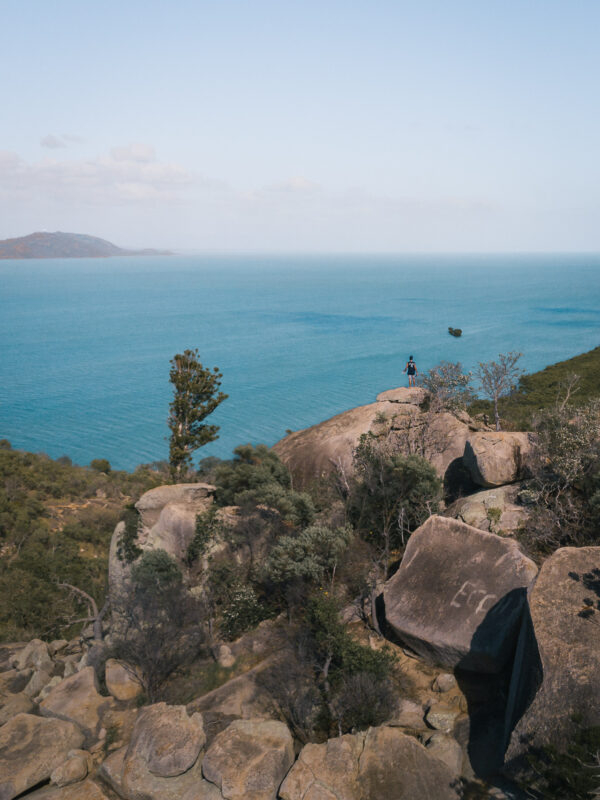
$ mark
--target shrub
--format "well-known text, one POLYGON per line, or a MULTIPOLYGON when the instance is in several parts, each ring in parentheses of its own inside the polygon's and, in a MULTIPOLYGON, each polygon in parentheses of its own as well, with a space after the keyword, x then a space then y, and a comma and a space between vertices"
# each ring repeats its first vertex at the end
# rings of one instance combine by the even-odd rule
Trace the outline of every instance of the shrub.
POLYGON ((228 603, 223 609, 221 623, 221 631, 228 639, 233 640, 237 638, 243 633, 256 625, 265 618, 264 611, 255 592, 249 585, 238 585, 231 592, 228 603))
POLYGON ((90 466, 92 470, 103 473, 107 474, 111 472, 111 467, 110 462, 106 459, 95 459, 90 462, 90 466))
POLYGON ((224 462, 215 468, 215 482, 217 487, 216 498, 219 505, 223 506, 236 504, 236 495, 248 490, 254 490, 266 484, 277 484, 289 490, 291 484, 289 472, 274 452, 264 445, 253 446, 249 444, 236 447, 234 451, 235 458, 229 462, 224 462))
POLYGON ((343 732, 352 732, 379 725, 392 716, 397 706, 397 695, 391 682, 388 678, 380 679, 369 672, 357 672, 344 678, 334 695, 333 706, 343 732))

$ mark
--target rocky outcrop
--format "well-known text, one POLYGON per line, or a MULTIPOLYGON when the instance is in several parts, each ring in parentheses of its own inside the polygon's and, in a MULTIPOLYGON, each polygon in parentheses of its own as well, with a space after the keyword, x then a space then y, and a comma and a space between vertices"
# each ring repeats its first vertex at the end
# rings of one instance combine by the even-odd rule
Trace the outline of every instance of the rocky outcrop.
POLYGON ((533 562, 522 554, 515 541, 477 530, 458 521, 433 515, 410 537, 400 568, 384 586, 385 617, 393 632, 423 658, 446 667, 486 672, 499 672, 513 652, 525 602, 526 590, 535 577, 537 570, 533 562))
POLYGON ((112 707, 114 701, 99 694, 98 680, 93 667, 85 667, 81 671, 62 681, 56 686, 40 704, 40 713, 46 717, 54 717, 76 723, 84 733, 87 746, 97 741, 102 723, 102 715, 112 707))
POLYGON ((477 529, 502 535, 512 535, 519 527, 525 523, 529 516, 527 508, 515 503, 521 484, 514 484, 476 492, 468 496, 459 498, 446 509, 443 515, 457 519, 477 529))
POLYGON ((527 457, 531 450, 530 437, 529 433, 521 433, 490 431, 472 433, 466 440, 463 460, 472 477, 474 483, 485 488, 492 488, 512 483, 524 477, 526 469, 527 457))
POLYGON ((426 410, 427 393, 421 388, 398 388, 381 393, 377 398, 377 402, 349 410, 307 429, 292 433, 274 445, 273 449, 294 475, 295 486, 305 486, 337 470, 348 475, 352 470, 353 454, 362 434, 368 433, 386 437, 399 452, 422 452, 435 468, 440 477, 445 477, 450 465, 462 458, 467 438, 477 426, 466 414, 434 413, 426 410))
POLYGON ((516 723, 506 755, 509 762, 524 754, 531 747, 555 746, 562 750, 579 726, 583 728, 600 725, 600 651, 598 629, 600 622, 600 547, 560 548, 544 562, 529 598, 530 615, 524 620, 517 650, 507 713, 507 727, 509 732, 516 723))
POLYGON ((397 800, 413 800, 420 798, 431 800, 456 800, 458 793, 456 787, 458 774, 414 739, 395 728, 381 727, 362 733, 334 738, 321 745, 309 744, 304 747, 296 763, 286 778, 280 790, 281 800, 369 800, 381 800, 388 797, 397 800))
POLYGON ((23 713, 14 717, 0 728, 0 800, 10 800, 25 791, 50 778, 53 771, 63 763, 71 750, 81 747, 85 737, 79 727, 71 722, 59 720, 50 720, 23 713))
POLYGON ((84 780, 86 781, 63 787, 46 787, 27 795, 27 800, 109 800, 108 795, 92 780, 84 780))
MULTIPOLYGON (((202 483, 169 485, 157 487, 145 493, 135 505, 139 515, 139 523, 136 545, 143 550, 163 549, 183 565, 186 554, 195 532, 196 516, 204 511, 212 504, 215 487, 202 483)), ((119 625, 118 610, 128 593, 131 576, 131 565, 119 558, 119 545, 125 531, 125 523, 119 521, 112 536, 109 553, 108 577, 110 602, 113 610, 112 619, 115 626, 119 625)))
POLYGON ((239 720, 234 722, 218 735, 206 753, 203 761, 202 770, 205 778, 217 786, 225 800, 276 800, 279 787, 281 783, 294 761, 294 750, 292 737, 287 727, 281 722, 270 720, 239 720))

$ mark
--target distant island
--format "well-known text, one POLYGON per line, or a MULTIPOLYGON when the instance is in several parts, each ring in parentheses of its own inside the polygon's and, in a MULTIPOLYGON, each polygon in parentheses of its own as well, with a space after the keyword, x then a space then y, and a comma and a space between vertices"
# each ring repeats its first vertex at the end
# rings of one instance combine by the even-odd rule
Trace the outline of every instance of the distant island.
POLYGON ((170 251, 149 249, 135 250, 123 249, 103 239, 87 235, 61 232, 36 232, 23 237, 0 240, 0 259, 66 258, 85 257, 103 258, 117 256, 174 255, 170 251))

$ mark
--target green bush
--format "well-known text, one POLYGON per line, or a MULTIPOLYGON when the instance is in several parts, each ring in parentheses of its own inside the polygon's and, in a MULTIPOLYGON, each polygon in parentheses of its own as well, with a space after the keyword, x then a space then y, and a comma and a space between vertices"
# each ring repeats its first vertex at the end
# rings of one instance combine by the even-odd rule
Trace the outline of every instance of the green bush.
POLYGON ((237 585, 230 593, 229 600, 223 609, 220 627, 223 634, 227 639, 233 640, 238 638, 243 633, 252 628, 265 618, 265 611, 252 587, 245 585, 237 585))
POLYGON ((234 451, 235 458, 229 462, 224 462, 215 468, 215 482, 217 487, 216 498, 219 505, 224 506, 236 504, 236 495, 249 490, 254 490, 266 484, 277 484, 289 490, 291 483, 289 473, 276 454, 264 445, 253 446, 248 444, 236 447, 234 451))
POLYGON ((95 459, 90 462, 90 468, 95 471, 107 474, 111 472, 111 467, 110 462, 106 459, 95 459))

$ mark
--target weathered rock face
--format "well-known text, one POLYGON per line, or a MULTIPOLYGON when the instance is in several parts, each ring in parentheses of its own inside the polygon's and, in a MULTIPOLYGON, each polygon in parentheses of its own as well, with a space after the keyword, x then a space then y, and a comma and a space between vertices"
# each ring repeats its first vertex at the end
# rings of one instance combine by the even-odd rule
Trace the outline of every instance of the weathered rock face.
POLYGON ((102 715, 111 708, 114 702, 111 698, 104 697, 99 694, 99 688, 97 678, 93 667, 86 667, 79 672, 64 680, 54 688, 40 704, 40 713, 46 717, 54 717, 76 723, 84 731, 86 746, 96 742, 102 723, 102 715))
POLYGON ((21 670, 28 668, 32 668, 36 670, 42 670, 51 673, 54 666, 46 643, 38 639, 34 639, 27 644, 16 656, 13 662, 16 669, 21 670))
POLYGON ((527 457, 531 449, 528 433, 486 431, 471 434, 466 441, 463 460, 470 473, 473 480, 477 485, 487 488, 491 488, 515 482, 524 476, 527 457))
POLYGON ((529 597, 530 618, 525 619, 519 639, 508 705, 508 731, 518 719, 506 754, 509 762, 526 752, 527 748, 550 745, 563 749, 577 728, 574 717, 582 728, 600 725, 600 648, 598 630, 600 622, 600 547, 561 548, 544 562, 529 597))
POLYGON ((16 694, 0 695, 0 727, 7 722, 13 717, 20 713, 28 713, 34 709, 34 703, 27 694, 21 692, 16 694))
POLYGON ((152 773, 161 777, 174 777, 183 773, 190 769, 196 761, 206 741, 201 714, 194 714, 190 719, 184 706, 170 706, 162 702, 144 709, 139 715, 135 725, 130 745, 130 752, 143 759, 152 773))
POLYGON ((359 734, 340 737, 319 745, 306 745, 280 788, 280 797, 284 800, 380 800, 387 798, 398 800, 454 800, 459 796, 454 786, 457 776, 443 761, 433 756, 417 741, 394 728, 380 727, 359 734))
POLYGON ((444 516, 452 517, 480 530, 496 533, 500 535, 510 535, 520 527, 527 519, 529 515, 527 509, 514 501, 521 485, 517 484, 477 492, 469 496, 460 498, 449 506, 444 512, 444 516))
POLYGON ((82 731, 73 723, 60 720, 50 720, 23 713, 17 715, 0 728, 0 800, 10 800, 26 790, 49 778, 53 771, 65 761, 70 750, 81 747, 84 739, 82 731))
POLYGON ((444 477, 450 465, 462 458, 466 440, 476 424, 466 415, 455 415, 448 413, 432 414, 421 408, 428 394, 421 388, 398 388, 378 394, 377 402, 349 410, 310 428, 292 433, 274 445, 273 449, 293 474, 296 486, 305 486, 337 469, 349 474, 352 470, 352 457, 362 434, 388 435, 399 451, 422 452, 435 468, 440 477, 444 477))
POLYGON ((141 710, 136 720, 131 740, 122 760, 122 773, 120 778, 115 770, 120 765, 120 754, 113 756, 111 783, 119 785, 127 800, 178 800, 187 792, 202 783, 199 758, 206 739, 200 714, 194 714, 190 719, 183 706, 169 706, 165 703, 159 703, 141 710))
POLYGON ((68 754, 66 761, 53 771, 50 778, 51 783, 59 787, 67 786, 84 780, 93 767, 93 762, 90 752, 83 750, 71 750, 68 754))
POLYGON ((432 515, 411 537, 398 572, 384 585, 385 617, 396 635, 422 657, 443 666, 483 672, 498 672, 512 654, 525 602, 526 590, 535 577, 537 570, 534 563, 522 554, 515 541, 479 531, 456 520, 432 515))
POLYGON ((270 720, 239 720, 234 722, 217 736, 205 754, 202 766, 203 776, 219 788, 225 800, 276 800, 279 787, 283 779, 294 762, 294 751, 292 737, 287 727, 281 722, 270 720))
POLYGON ((207 509, 211 502, 215 487, 201 483, 157 487, 145 493, 136 504, 141 519, 141 530, 139 536, 140 546, 145 549, 163 549, 180 561, 184 559, 189 545, 194 535, 196 515, 207 509))

